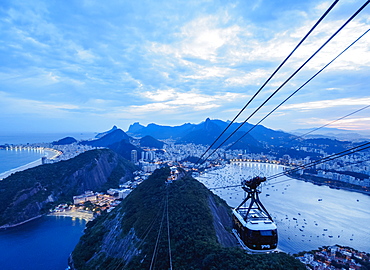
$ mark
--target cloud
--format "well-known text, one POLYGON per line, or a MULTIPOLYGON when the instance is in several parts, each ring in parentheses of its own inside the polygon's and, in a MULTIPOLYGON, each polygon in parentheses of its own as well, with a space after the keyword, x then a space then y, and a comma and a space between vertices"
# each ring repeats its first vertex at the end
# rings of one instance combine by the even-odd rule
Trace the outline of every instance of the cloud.
POLYGON ((258 85, 262 83, 260 82, 264 79, 268 78, 270 72, 266 70, 261 69, 257 69, 248 73, 246 72, 238 72, 242 74, 235 76, 231 76, 225 80, 226 85, 234 86, 243 85, 258 85))
MULTIPOLYGON (((2 61, 0 68, 0 90, 8 104, 1 110, 5 113, 11 113, 21 121, 25 112, 42 116, 42 111, 49 112, 51 116, 83 116, 85 120, 101 117, 106 121, 146 119, 150 122, 161 120, 163 124, 176 118, 184 122, 203 120, 207 117, 233 118, 247 100, 291 51, 331 2, 319 0, 275 2, 257 1, 253 6, 242 1, 160 1, 154 2, 112 1, 109 6, 93 1, 77 1, 67 4, 63 2, 39 2, 31 3, 12 1, 5 5, 0 4, 2 37, 0 45, 0 57, 2 61), (16 116, 16 105, 25 104, 16 116)), ((313 109, 334 108, 350 104, 368 103, 369 68, 370 62, 369 34, 341 57, 337 62, 308 85, 304 96, 295 96, 296 104, 284 106, 284 117, 293 122, 295 115, 288 110, 315 113, 313 109), (325 89, 336 99, 319 101, 322 97, 321 89, 325 89)), ((340 2, 334 11, 330 14, 255 100, 259 101, 288 77, 334 31, 355 8, 356 2, 340 2)), ((365 10, 313 60, 286 88, 301 84, 307 76, 325 64, 366 29, 370 20, 369 12, 365 10)), ((279 128, 288 121, 270 121, 279 128)))
POLYGON ((19 115, 24 114, 36 115, 42 118, 56 118, 63 117, 69 111, 73 111, 79 109, 79 106, 75 105, 58 102, 44 102, 36 100, 28 99, 17 98, 13 97, 6 93, 0 92, 0 97, 1 110, 2 114, 8 115, 19 114, 19 115))
POLYGON ((288 105, 284 105, 281 109, 288 110, 292 110, 296 109, 302 111, 315 110, 320 109, 324 109, 342 106, 348 106, 365 105, 369 105, 370 103, 370 97, 366 97, 362 98, 346 98, 327 100, 314 101, 310 102, 300 103, 288 105))
POLYGON ((187 23, 181 28, 179 33, 175 33, 174 37, 178 40, 171 44, 152 43, 152 50, 157 53, 166 54, 170 54, 178 58, 193 58, 205 60, 212 62, 218 62, 219 53, 218 50, 225 46, 229 46, 233 44, 242 30, 238 25, 234 25, 226 26, 230 17, 225 11, 223 14, 211 15, 199 17, 187 23))
MULTIPOLYGON (((370 125, 370 117, 356 117, 358 118, 344 119, 343 119, 334 123, 329 125, 328 127, 348 130, 352 130, 356 131, 367 130, 369 125, 370 125)), ((332 119, 324 118, 309 118, 307 119, 300 119, 301 124, 318 127, 324 125, 325 125, 333 121, 332 119)))
POLYGON ((135 105, 128 108, 131 113, 140 113, 140 114, 153 112, 157 112, 165 114, 170 112, 175 114, 180 113, 184 110, 206 111, 210 109, 218 108, 228 103, 242 98, 246 99, 246 95, 234 93, 222 93, 211 95, 202 94, 198 90, 194 90, 187 92, 181 92, 174 89, 170 89, 166 90, 158 90, 151 92, 146 92, 141 95, 155 102, 153 102, 142 105, 135 105))
POLYGON ((86 61, 91 62, 97 58, 97 57, 93 55, 93 53, 89 50, 79 49, 81 50, 77 50, 77 56, 81 59, 86 61))

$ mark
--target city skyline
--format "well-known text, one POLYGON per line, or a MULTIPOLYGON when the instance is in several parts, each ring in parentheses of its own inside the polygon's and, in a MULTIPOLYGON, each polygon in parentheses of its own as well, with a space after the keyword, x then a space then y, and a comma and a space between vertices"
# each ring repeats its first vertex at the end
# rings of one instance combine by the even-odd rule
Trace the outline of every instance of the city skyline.
MULTIPOLYGON (((2 42, 0 48, 2 63, 0 67, 0 121, 3 133, 26 132, 105 131, 116 125, 124 130, 136 121, 144 125, 151 123, 173 126, 189 123, 200 123, 208 117, 225 121, 233 118, 321 16, 333 1, 258 1, 247 3, 236 1, 144 1, 134 2, 110 1, 109 4, 86 0, 69 2, 37 1, 30 3, 23 1, 5 1, 0 4, 2 42)), ((318 127, 370 104, 370 95, 368 90, 370 65, 370 34, 367 34, 322 73, 261 124, 269 128, 286 131, 318 127)), ((365 2, 356 0, 339 2, 318 27, 236 121, 241 122, 273 92, 365 2)), ((369 28, 370 16, 370 6, 366 8, 351 22, 270 101, 248 122, 256 123, 272 109, 369 28)), ((370 113, 368 108, 328 127, 345 129, 370 133, 370 113)))

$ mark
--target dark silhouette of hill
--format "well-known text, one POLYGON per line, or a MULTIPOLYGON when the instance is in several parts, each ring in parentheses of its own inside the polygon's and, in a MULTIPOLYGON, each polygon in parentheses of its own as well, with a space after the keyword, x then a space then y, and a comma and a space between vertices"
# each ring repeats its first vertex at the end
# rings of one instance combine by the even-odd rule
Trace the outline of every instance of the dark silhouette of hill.
POLYGON ((89 145, 95 147, 107 147, 110 145, 112 145, 121 141, 124 140, 128 142, 129 142, 130 136, 128 136, 125 132, 120 129, 117 129, 109 133, 98 139, 89 141, 83 141, 78 144, 85 145, 89 145))
POLYGON ((140 157, 141 155, 142 149, 137 147, 130 143, 125 140, 122 140, 120 141, 108 146, 108 148, 112 150, 123 157, 128 160, 131 160, 131 152, 132 150, 136 150, 137 152, 137 156, 140 157))
POLYGON ((198 125, 194 125, 188 132, 187 134, 176 141, 178 143, 191 143, 207 145, 211 144, 217 137, 222 131, 222 128, 213 121, 208 118, 207 117, 206 121, 198 125))
POLYGON ((113 125, 115 126, 111 127, 113 128, 105 132, 99 133, 94 137, 96 138, 101 138, 110 133, 118 129, 117 126, 113 125))
POLYGON ((258 153, 266 151, 266 150, 263 145, 263 144, 258 141, 253 137, 249 134, 246 135, 241 139, 235 143, 235 141, 243 135, 246 133, 242 132, 237 132, 235 135, 236 139, 230 141, 232 145, 230 145, 230 149, 233 150, 238 149, 245 150, 250 153, 258 153))
MULTIPOLYGON (((193 143, 210 145, 221 133, 228 125, 230 123, 220 120, 212 120, 208 118, 205 121, 199 124, 186 124, 179 126, 172 127, 168 126, 162 126, 154 124, 150 124, 146 127, 136 123, 130 126, 128 133, 133 136, 140 137, 147 135, 152 136, 157 139, 166 139, 170 138, 177 139, 176 143, 193 143)), ((286 145, 294 136, 288 133, 273 130, 260 125, 258 125, 249 133, 248 140, 243 139, 241 144, 251 141, 251 136, 256 140, 260 142, 264 142, 270 145, 286 145)), ((251 124, 247 123, 226 143, 229 144, 234 142, 254 126, 251 124)), ((220 143, 239 126, 239 123, 233 123, 229 129, 221 138, 220 143)), ((247 148, 247 145, 242 147, 247 148)))
POLYGON ((143 137, 147 135, 149 135, 157 139, 168 139, 170 138, 175 139, 179 138, 183 136, 188 132, 190 128, 194 126, 193 124, 184 124, 180 126, 173 126, 175 127, 168 126, 164 126, 158 125, 153 123, 148 125, 145 127, 141 125, 138 123, 134 123, 134 124, 130 126, 128 131, 127 132, 130 136, 139 137, 143 137))
POLYGON ((142 125, 138 122, 134 122, 136 123, 130 125, 128 130, 127 133, 132 135, 136 135, 140 134, 140 131, 146 127, 142 125))
POLYGON ((152 137, 152 136, 147 135, 145 136, 139 140, 140 142, 140 146, 143 147, 148 147, 153 148, 162 149, 164 145, 164 142, 162 142, 152 137))
POLYGON ((77 142, 77 140, 75 138, 71 137, 66 137, 57 141, 52 142, 52 145, 66 145, 71 144, 77 142))

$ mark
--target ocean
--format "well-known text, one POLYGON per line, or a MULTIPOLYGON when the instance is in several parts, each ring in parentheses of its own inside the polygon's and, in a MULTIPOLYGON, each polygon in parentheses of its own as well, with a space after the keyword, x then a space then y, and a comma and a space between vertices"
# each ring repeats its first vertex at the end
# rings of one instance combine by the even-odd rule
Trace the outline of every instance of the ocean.
MULTIPOLYGON (((260 199, 271 215, 278 226, 278 249, 285 252, 294 254, 300 251, 312 250, 325 245, 336 245, 349 246, 361 251, 370 252, 370 229, 369 225, 370 215, 370 196, 354 192, 335 189, 285 177, 279 178, 262 184, 262 191, 260 199)), ((222 187, 240 184, 242 179, 247 179, 257 176, 264 176, 273 175, 282 171, 283 167, 278 165, 259 163, 235 163, 218 170, 211 171, 197 178, 208 187, 222 187)), ((232 207, 237 207, 243 200, 246 193, 239 187, 231 188, 215 189, 214 193, 220 196, 232 207)))
MULTIPOLYGON (((7 134, 0 134, 0 145, 10 144, 17 145, 23 144, 21 145, 40 143, 48 143, 64 138, 68 136, 73 137, 77 140, 84 140, 92 138, 95 136, 95 133, 88 132, 90 133, 84 132, 86 133, 57 133, 35 134, 15 134, 11 135, 7 134)), ((45 151, 27 150, 10 150, 0 149, 0 180, 2 174, 8 171, 13 170, 22 166, 41 159, 41 157, 49 154, 45 151)))
POLYGON ((96 133, 90 132, 74 132, 70 133, 67 132, 63 133, 31 133, 27 134, 21 133, 10 134, 8 133, 6 134, 0 133, 0 145, 9 144, 27 144, 27 143, 31 144, 36 143, 48 143, 59 140, 66 137, 72 137, 78 140, 83 140, 93 138, 95 137, 96 133))
POLYGON ((19 270, 23 269, 32 270, 63 270, 67 268, 68 258, 82 235, 86 224, 85 220, 79 219, 75 219, 68 217, 45 216, 14 228, 4 230, 0 230, 0 268, 4 270, 19 270))
POLYGON ((45 151, 35 150, 10 150, 0 149, 0 175, 3 173, 19 167, 41 159, 41 157, 45 155, 45 151))
MULTIPOLYGON (((46 216, 40 218, 19 226, 0 231, 0 268, 6 270, 17 270, 21 269, 34 270, 46 269, 61 270, 66 269, 68 257, 73 250, 79 239, 82 235, 86 224, 85 220, 66 217, 46 216)), ((45 151, 35 150, 0 150, 0 175, 10 170, 16 169, 24 165, 40 160, 42 156, 49 154, 45 151)), ((77 140, 93 138, 95 134, 89 133, 79 134, 21 134, 9 136, 7 135, 0 135, 0 145, 5 144, 20 144, 50 142, 69 136, 76 138, 77 140)))

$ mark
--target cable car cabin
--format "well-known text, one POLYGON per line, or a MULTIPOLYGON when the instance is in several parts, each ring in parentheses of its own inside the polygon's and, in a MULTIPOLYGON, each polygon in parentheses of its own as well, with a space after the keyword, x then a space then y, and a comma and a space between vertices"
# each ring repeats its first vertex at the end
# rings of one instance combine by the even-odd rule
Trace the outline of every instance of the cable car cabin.
POLYGON ((247 208, 238 208, 232 210, 233 215, 234 227, 240 239, 250 251, 257 252, 267 252, 275 250, 278 242, 277 227, 275 223, 262 211, 258 209, 250 209, 249 214, 247 208))

